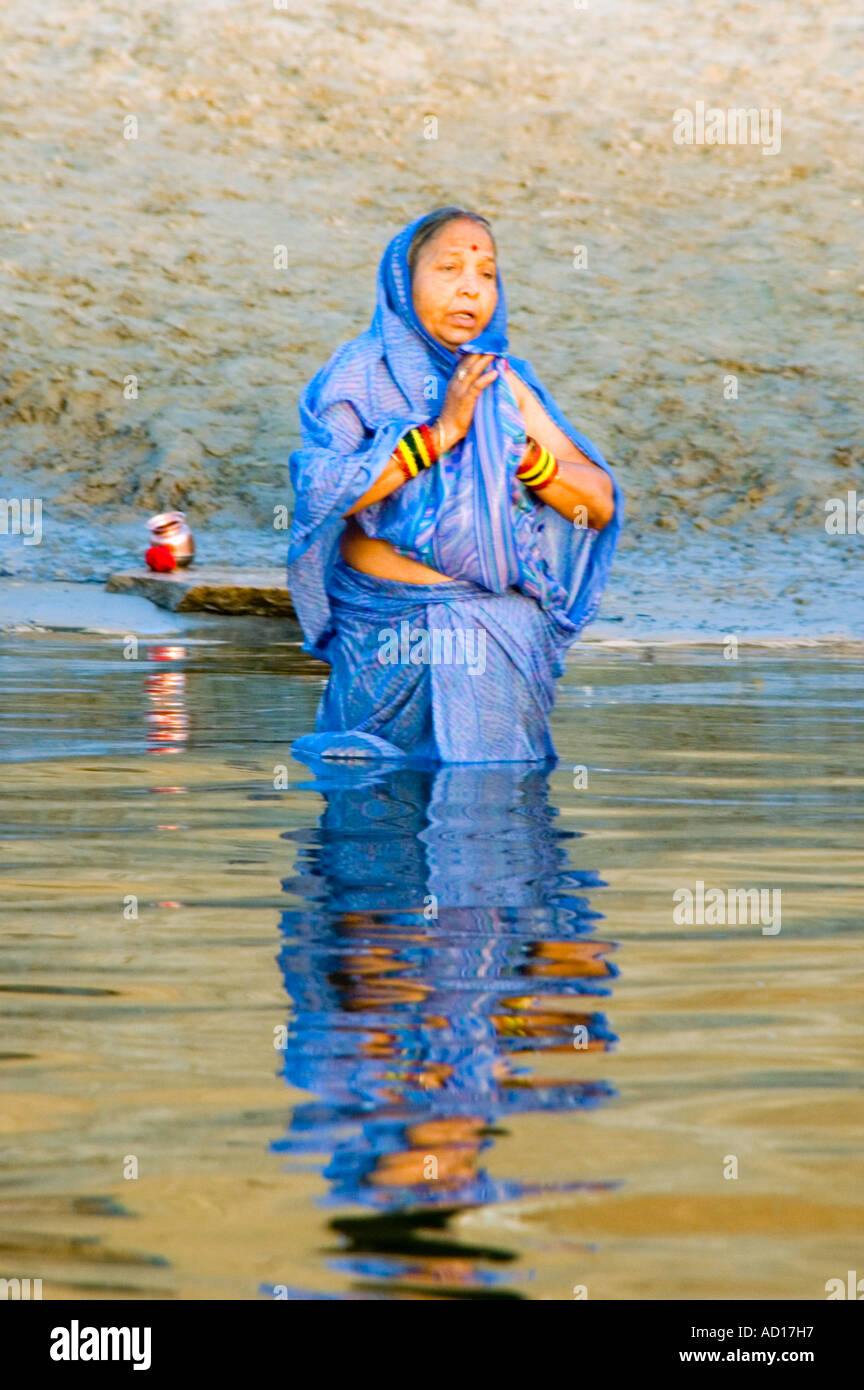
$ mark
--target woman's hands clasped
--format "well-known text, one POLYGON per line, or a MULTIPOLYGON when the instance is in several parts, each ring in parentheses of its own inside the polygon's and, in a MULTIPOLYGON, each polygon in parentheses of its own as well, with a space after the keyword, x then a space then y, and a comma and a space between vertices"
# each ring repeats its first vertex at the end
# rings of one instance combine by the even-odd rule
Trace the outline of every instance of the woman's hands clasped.
POLYGON ((443 437, 443 452, 447 451, 464 438, 471 426, 476 403, 482 390, 497 378, 498 370, 485 370, 494 359, 495 354, 471 354, 462 357, 449 383, 439 420, 443 437))

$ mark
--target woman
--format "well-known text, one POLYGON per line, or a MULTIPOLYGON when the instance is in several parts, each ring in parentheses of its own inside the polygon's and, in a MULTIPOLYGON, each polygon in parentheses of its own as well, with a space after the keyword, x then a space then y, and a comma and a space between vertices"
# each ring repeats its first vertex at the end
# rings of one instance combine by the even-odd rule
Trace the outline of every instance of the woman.
POLYGON ((303 445, 289 460, 296 502, 288 556, 288 583, 306 638, 304 648, 332 666, 316 719, 316 733, 296 741, 297 751, 337 756, 464 762, 531 761, 555 755, 547 721, 568 648, 594 613, 606 581, 622 520, 621 492, 600 452, 568 422, 526 361, 508 354, 505 299, 491 229, 485 217, 449 206, 414 221, 390 242, 380 264, 376 310, 369 330, 341 347, 315 376, 299 400, 303 445))

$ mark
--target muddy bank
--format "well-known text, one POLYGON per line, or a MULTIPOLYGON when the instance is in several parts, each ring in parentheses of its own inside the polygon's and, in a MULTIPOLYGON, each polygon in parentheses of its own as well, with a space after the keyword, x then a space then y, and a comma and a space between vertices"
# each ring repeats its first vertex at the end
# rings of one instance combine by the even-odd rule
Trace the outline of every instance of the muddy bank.
MULTIPOLYGON (((844 648, 864 642, 864 592, 860 583, 860 556, 855 537, 828 538, 817 548, 807 541, 731 533, 724 544, 708 549, 694 531, 657 542, 645 531, 618 559, 597 618, 584 632, 586 642, 647 644, 671 641, 725 646, 730 634, 744 644, 811 644, 844 648)), ((218 618, 201 613, 173 614, 142 598, 106 592, 96 576, 90 583, 20 578, 0 577, 0 632, 79 629, 93 632, 150 633, 193 630, 199 621, 229 623, 234 641, 260 649, 280 640, 282 621, 250 617, 218 618)), ((201 565, 219 562, 224 547, 219 531, 204 530, 199 548, 201 565)), ((248 566, 261 563, 260 536, 248 531, 233 548, 248 566)), ((88 558, 92 567, 102 568, 110 546, 103 553, 96 547, 88 558)), ((272 564, 281 562, 282 544, 271 540, 272 564)), ((129 564, 113 540, 119 568, 129 564)), ((292 637, 299 643, 300 631, 292 624, 292 637)))
POLYGON ((524 13, 445 0, 423 15, 405 3, 274 8, 244 0, 177 10, 166 1, 32 8, 12 0, 0 18, 5 100, 1 145, 5 351, 0 372, 0 497, 41 498, 45 523, 39 546, 0 533, 0 573, 38 577, 102 577, 139 559, 147 514, 182 506, 211 559, 274 564, 284 553, 285 534, 273 530, 274 507, 290 502, 287 456, 298 441, 296 397, 313 370, 370 319, 377 259, 391 233, 424 208, 458 199, 493 217, 507 286, 513 351, 531 359, 566 411, 619 468, 631 516, 622 563, 645 589, 679 591, 678 542, 692 548, 690 609, 711 600, 700 574, 707 562, 731 599, 751 582, 746 540, 767 534, 792 545, 788 570, 770 561, 776 603, 800 578, 799 554, 835 593, 838 614, 860 555, 860 537, 825 539, 825 500, 855 487, 863 456, 856 428, 861 294, 858 88, 864 59, 864 23, 838 1, 795 8, 769 4, 596 3, 584 11, 543 0, 524 13), (775 155, 755 145, 676 146, 673 111, 700 103, 780 110, 783 139, 775 155), (274 246, 286 247, 287 269, 274 269, 274 246), (586 266, 574 268, 574 247, 585 247, 586 266))

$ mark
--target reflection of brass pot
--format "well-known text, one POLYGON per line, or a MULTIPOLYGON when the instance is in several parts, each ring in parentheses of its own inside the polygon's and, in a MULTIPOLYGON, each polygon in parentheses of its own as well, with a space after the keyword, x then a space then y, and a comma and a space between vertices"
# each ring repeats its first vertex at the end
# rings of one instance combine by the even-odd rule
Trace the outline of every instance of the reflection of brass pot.
POLYGON ((175 511, 156 515, 148 519, 147 526, 151 533, 153 543, 167 546, 173 552, 178 567, 185 567, 191 564, 195 553, 195 544, 184 513, 175 511))

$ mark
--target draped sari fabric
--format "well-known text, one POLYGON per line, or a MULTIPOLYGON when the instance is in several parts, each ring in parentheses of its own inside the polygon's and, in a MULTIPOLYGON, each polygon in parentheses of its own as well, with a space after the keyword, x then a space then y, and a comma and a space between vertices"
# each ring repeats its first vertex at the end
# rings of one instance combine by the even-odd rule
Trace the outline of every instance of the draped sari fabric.
POLYGON ((290 469, 296 500, 287 560, 287 581, 305 636, 304 649, 331 664, 331 676, 318 713, 315 734, 298 741, 296 748, 317 754, 462 762, 533 760, 554 754, 547 721, 568 647, 597 610, 624 518, 621 491, 600 451, 566 419, 527 361, 508 354, 505 295, 499 272, 497 308, 488 328, 454 353, 441 345, 422 326, 413 307, 407 251, 422 217, 392 238, 379 267, 376 310, 369 330, 340 347, 300 396, 302 447, 291 454, 290 469), (471 429, 436 465, 354 516, 365 533, 452 577, 449 584, 412 585, 360 575, 345 565, 338 550, 346 512, 379 479, 398 441, 410 428, 437 418, 460 354, 493 352, 499 376, 479 396, 471 429), (515 479, 526 444, 525 425, 503 368, 508 361, 564 433, 613 479, 615 514, 602 532, 565 519, 515 479))

